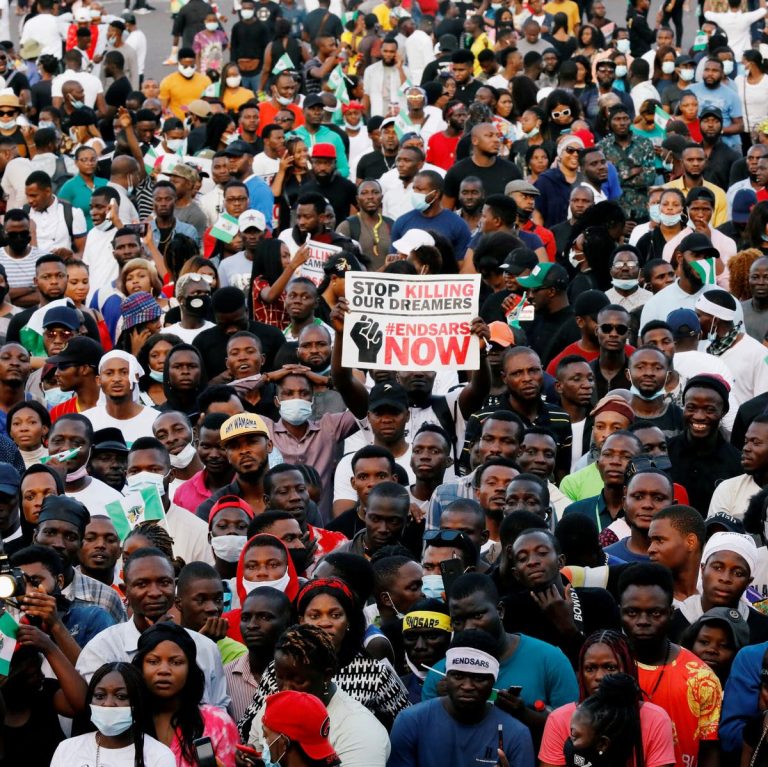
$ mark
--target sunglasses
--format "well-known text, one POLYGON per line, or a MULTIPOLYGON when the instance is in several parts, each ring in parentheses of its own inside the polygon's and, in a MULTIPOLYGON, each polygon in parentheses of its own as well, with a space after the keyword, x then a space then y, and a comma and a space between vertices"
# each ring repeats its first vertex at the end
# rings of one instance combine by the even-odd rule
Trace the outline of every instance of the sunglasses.
POLYGON ((437 529, 426 531, 423 535, 423 541, 427 543, 435 541, 439 541, 445 543, 460 541, 464 542, 468 540, 466 535, 464 532, 456 530, 450 530, 437 529))
POLYGON ((17 115, 17 110, 9 110, 7 111, 3 110, 5 111, 0 111, 0 116, 5 117, 12 117, 17 115))
POLYGON ((571 155, 576 154, 578 154, 579 150, 578 147, 573 146, 569 146, 564 149, 564 153, 571 155))
POLYGON ((570 108, 566 108, 560 111, 551 111, 551 118, 558 119, 562 117, 571 117, 571 112, 570 108))
POLYGON ((622 324, 616 324, 604 323, 599 326, 601 332, 606 335, 614 331, 620 335, 624 335, 628 333, 629 329, 628 325, 622 324))
POLYGON ((192 281, 203 281, 212 286, 214 282, 214 278, 212 275, 194 272, 185 275, 192 281))
POLYGON ((46 338, 53 339, 59 338, 60 339, 67 340, 71 339, 74 335, 74 331, 67 329, 49 329, 44 329, 44 335, 46 338))

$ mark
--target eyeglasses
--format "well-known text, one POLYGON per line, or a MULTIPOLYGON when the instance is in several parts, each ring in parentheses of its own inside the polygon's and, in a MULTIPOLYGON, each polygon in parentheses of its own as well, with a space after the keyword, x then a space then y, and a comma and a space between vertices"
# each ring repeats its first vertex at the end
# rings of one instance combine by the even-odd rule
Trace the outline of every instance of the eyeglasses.
POLYGON ((620 335, 624 335, 628 333, 629 329, 628 325, 622 324, 616 324, 604 323, 599 326, 600 330, 603 334, 609 334, 614 331, 620 335))
POLYGON ((640 267, 637 262, 631 261, 617 261, 612 265, 616 268, 634 268, 636 269, 640 267))
POLYGON ((58 329, 46 328, 44 331, 44 337, 51 339, 58 339, 67 340, 71 339, 74 335, 74 331, 67 329, 58 329))
POLYGON ((566 108, 560 111, 551 111, 551 118, 558 119, 562 117, 571 117, 571 112, 570 108, 566 108))

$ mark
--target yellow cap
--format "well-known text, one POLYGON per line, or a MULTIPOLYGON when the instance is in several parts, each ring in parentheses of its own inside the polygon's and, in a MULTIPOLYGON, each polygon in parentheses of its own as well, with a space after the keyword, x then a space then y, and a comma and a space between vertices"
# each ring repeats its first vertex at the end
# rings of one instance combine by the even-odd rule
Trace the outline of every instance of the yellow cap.
POLYGON ((269 437, 269 432, 264 421, 260 416, 250 413, 240 413, 229 418, 223 423, 220 429, 220 438, 222 443, 228 440, 245 435, 257 434, 261 434, 269 437))

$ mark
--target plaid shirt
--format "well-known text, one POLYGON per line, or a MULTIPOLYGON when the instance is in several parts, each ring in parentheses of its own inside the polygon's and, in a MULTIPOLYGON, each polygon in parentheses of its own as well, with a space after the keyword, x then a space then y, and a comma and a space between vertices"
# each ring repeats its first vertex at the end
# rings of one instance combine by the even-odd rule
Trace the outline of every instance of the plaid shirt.
POLYGON ((76 569, 72 582, 61 593, 75 605, 86 606, 99 606, 106 610, 118 624, 127 620, 126 611, 118 594, 112 587, 104 584, 97 580, 83 574, 76 569))
POLYGON ((284 298, 281 294, 275 301, 270 304, 265 303, 260 297, 261 291, 265 288, 270 288, 270 283, 261 276, 252 281, 252 309, 253 319, 273 326, 283 331, 288 324, 288 318, 285 312, 284 305, 284 298))

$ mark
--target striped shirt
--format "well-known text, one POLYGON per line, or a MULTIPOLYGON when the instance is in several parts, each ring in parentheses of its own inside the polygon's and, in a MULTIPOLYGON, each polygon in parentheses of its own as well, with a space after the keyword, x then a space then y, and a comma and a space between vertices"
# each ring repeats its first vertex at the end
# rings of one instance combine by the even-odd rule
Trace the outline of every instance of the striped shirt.
POLYGON ((29 254, 21 258, 12 257, 8 253, 6 248, 0 248, 0 264, 5 268, 7 276, 7 280, 9 288, 20 288, 33 287, 33 279, 35 275, 35 265, 38 258, 44 254, 44 252, 33 246, 30 250, 29 254))
POLYGON ((259 686, 259 681, 254 677, 250 668, 248 652, 235 660, 224 665, 224 670, 227 686, 231 700, 228 710, 233 719, 237 722, 241 719, 252 702, 259 686))

